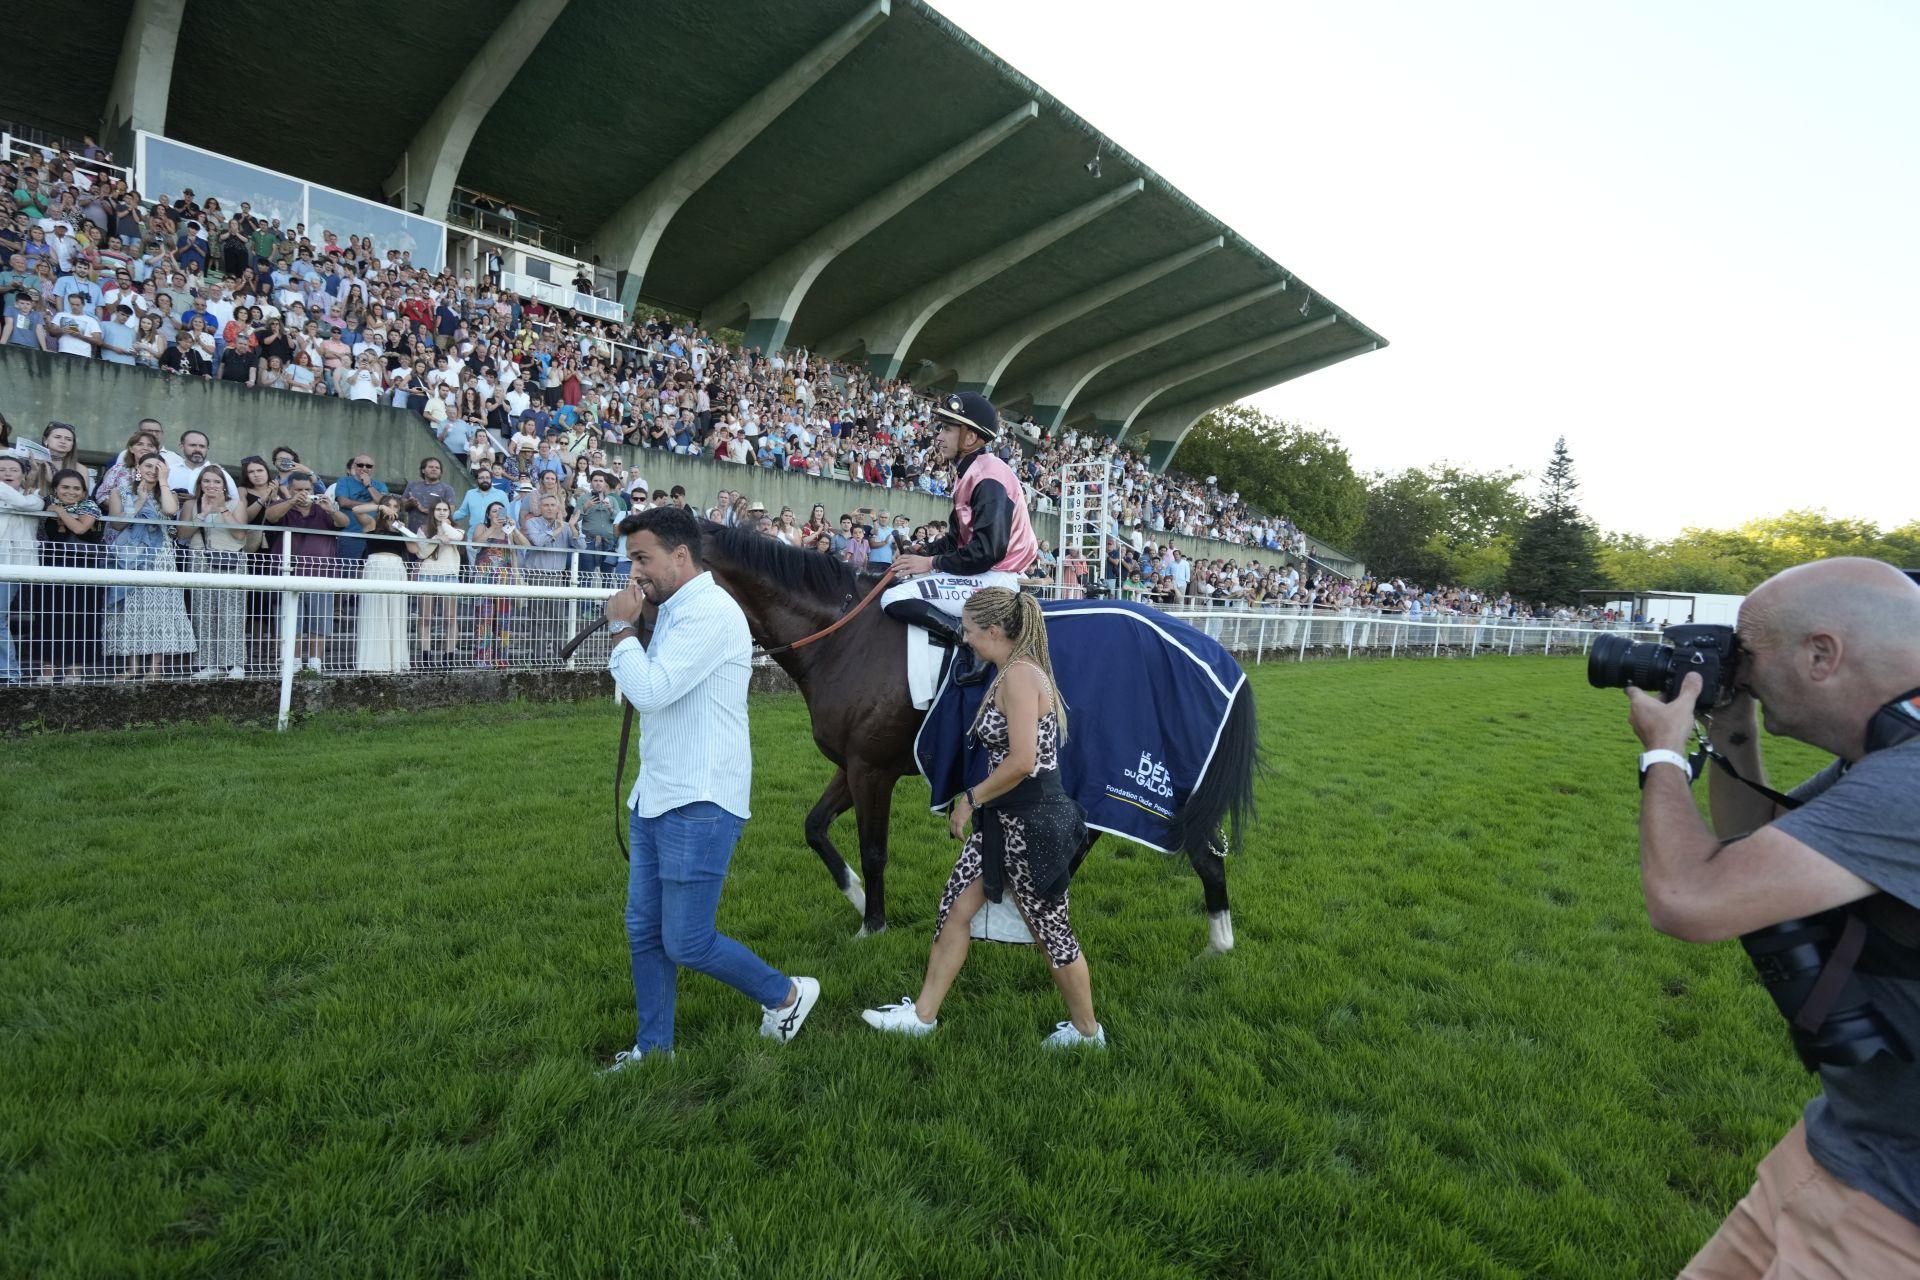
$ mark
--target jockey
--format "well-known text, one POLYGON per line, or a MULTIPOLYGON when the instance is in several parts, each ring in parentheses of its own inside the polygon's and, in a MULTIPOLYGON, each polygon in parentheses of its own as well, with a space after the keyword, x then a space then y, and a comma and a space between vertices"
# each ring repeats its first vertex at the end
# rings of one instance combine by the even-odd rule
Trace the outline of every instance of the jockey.
MULTIPOLYGON (((948 534, 929 545, 923 555, 900 555, 895 562, 899 575, 925 575, 893 584, 881 597, 883 611, 890 617, 929 630, 942 644, 961 646, 960 614, 968 597, 983 588, 997 586, 1020 591, 1020 573, 1035 559, 1037 547, 1020 482, 1006 462, 987 449, 999 436, 998 413, 984 395, 961 393, 943 395, 933 409, 939 426, 935 447, 941 461, 954 461, 957 479, 948 534)), ((974 684, 986 679, 989 668, 978 664, 975 670, 956 675, 954 684, 974 684)))

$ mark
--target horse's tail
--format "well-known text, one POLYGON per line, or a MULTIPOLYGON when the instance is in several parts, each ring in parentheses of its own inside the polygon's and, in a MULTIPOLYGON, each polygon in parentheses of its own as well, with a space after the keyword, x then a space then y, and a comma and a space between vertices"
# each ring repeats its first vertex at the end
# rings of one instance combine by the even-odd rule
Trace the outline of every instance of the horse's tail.
POLYGON ((1255 815, 1255 780, 1266 766, 1259 743, 1257 715, 1250 681, 1243 680, 1234 696, 1211 761, 1201 785, 1192 792, 1170 823, 1169 844, 1192 857, 1200 853, 1236 851, 1241 847, 1244 828, 1255 815), (1227 827, 1225 849, 1219 848, 1222 825, 1227 827))

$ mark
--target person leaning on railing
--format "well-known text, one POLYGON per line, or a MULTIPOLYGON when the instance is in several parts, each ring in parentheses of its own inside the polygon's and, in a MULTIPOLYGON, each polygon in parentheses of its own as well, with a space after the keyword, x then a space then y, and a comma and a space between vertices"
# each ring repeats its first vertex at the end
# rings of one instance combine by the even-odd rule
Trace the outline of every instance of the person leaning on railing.
MULTIPOLYGON (((38 584, 23 593, 27 603, 24 612, 35 620, 32 662, 38 666, 42 681, 77 683, 101 669, 101 617, 104 589, 91 583, 38 584)), ((102 567, 104 522, 101 507, 89 497, 86 477, 72 468, 60 468, 50 479, 45 519, 40 522, 38 560, 44 567, 64 569, 97 569, 102 567)))

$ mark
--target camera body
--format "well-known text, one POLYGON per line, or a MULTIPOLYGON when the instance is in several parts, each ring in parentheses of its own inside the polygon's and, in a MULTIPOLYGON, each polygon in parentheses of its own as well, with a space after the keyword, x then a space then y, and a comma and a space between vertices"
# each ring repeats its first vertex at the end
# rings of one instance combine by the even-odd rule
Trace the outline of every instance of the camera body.
POLYGON ((1672 626, 1663 631, 1663 642, 1635 641, 1615 634, 1596 637, 1589 651, 1588 681, 1595 688, 1637 688, 1672 699, 1677 696, 1687 673, 1698 673, 1703 681, 1696 705, 1704 711, 1725 705, 1734 695, 1743 651, 1733 628, 1725 625, 1691 623, 1672 626))

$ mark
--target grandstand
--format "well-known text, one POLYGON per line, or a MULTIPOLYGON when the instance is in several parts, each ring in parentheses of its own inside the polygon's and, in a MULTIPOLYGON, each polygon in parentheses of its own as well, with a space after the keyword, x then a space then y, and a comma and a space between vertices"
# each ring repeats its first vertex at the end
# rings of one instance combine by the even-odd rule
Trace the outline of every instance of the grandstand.
MULTIPOLYGON (((457 22, 441 7, 347 5, 332 17, 346 29, 376 31, 407 77, 367 58, 323 68, 293 41, 265 41, 236 63, 220 33, 248 23, 248 5, 216 9, 175 0, 68 7, 32 0, 15 8, 19 26, 42 33, 44 56, 88 69, 29 95, 19 82, 0 89, 0 115, 69 137, 98 134, 123 162, 137 159, 143 133, 273 171, 276 194, 310 183, 309 200, 350 208, 384 231, 394 222, 337 197, 383 197, 436 225, 455 215, 446 260, 479 269, 491 254, 525 284, 567 284, 581 263, 609 297, 743 330, 749 346, 797 346, 932 385, 979 389, 1043 422, 1136 439, 1157 468, 1203 411, 1382 344, 1374 332, 1228 228, 936 12, 912 0, 684 7, 669 11, 602 0, 498 0, 461 7, 457 22), (666 66, 699 93, 621 93, 637 65, 666 66), (222 103, 260 82, 277 87, 237 131, 222 103), (350 129, 316 128, 306 102, 361 103, 350 129), (578 246, 577 262, 507 232, 525 222, 543 245, 578 246), (110 80, 100 51, 119 50, 110 80)), ((154 182, 162 163, 137 174, 146 195, 179 193, 154 182)))

